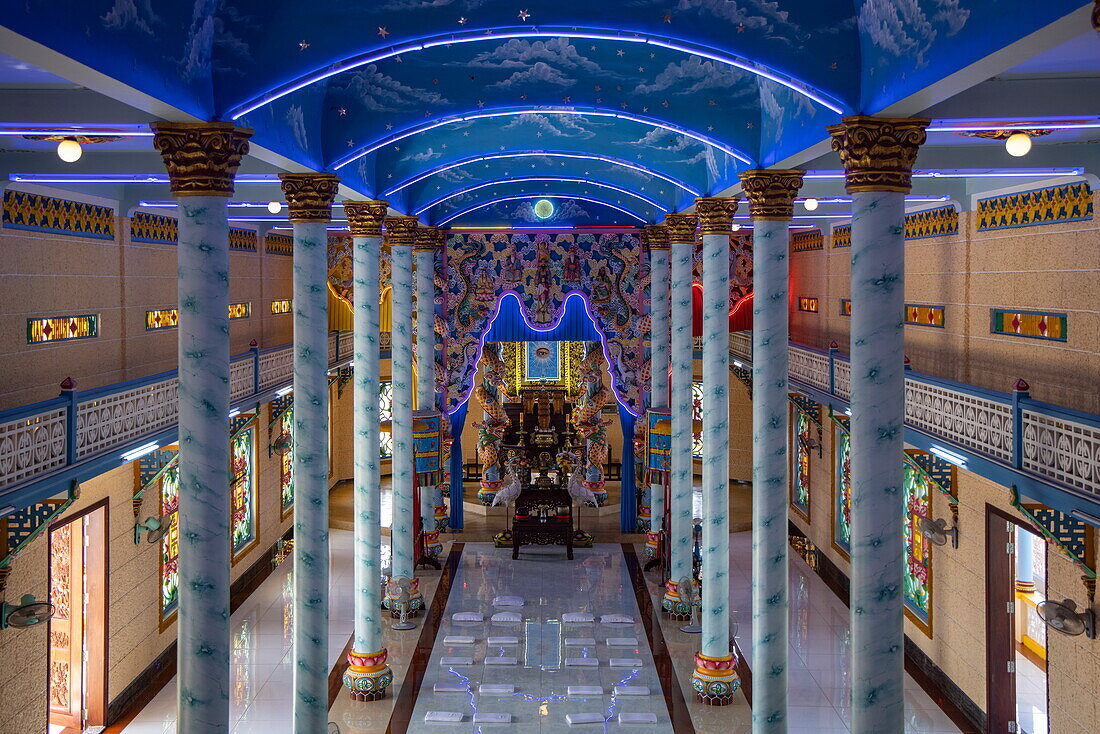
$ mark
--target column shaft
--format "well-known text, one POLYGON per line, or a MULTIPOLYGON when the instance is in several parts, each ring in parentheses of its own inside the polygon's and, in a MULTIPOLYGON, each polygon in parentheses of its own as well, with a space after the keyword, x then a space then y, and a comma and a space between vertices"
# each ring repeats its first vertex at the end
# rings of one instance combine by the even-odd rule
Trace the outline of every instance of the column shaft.
POLYGON ((904 193, 892 191, 853 192, 851 272, 852 294, 851 354, 852 394, 851 444, 852 518, 851 547, 852 573, 851 596, 853 732, 864 733, 903 730, 903 632, 903 489, 904 348, 903 333, 904 295, 904 193))
POLYGON ((178 240, 179 365, 179 582, 178 645, 179 684, 178 705, 179 731, 187 734, 229 732, 229 698, 230 494, 228 490, 229 451, 229 308, 228 200, 226 196, 180 196, 178 240))
POLYGON ((293 639, 294 661, 294 729, 297 734, 314 734, 327 726, 328 696, 328 602, 329 580, 328 479, 328 404, 327 225, 322 220, 293 223, 294 385, 294 467, 295 487, 294 612, 293 639))
POLYGON ((413 364, 412 353, 412 291, 413 275, 411 246, 394 244, 391 249, 392 279, 392 341, 391 354, 393 397, 393 455, 392 459, 393 517, 391 527, 391 578, 413 579, 414 552, 413 505, 413 442, 412 419, 413 392, 412 379, 413 364))
POLYGON ((752 670, 761 672, 753 680, 753 731, 757 734, 781 734, 787 731, 788 659, 788 563, 787 520, 788 492, 788 326, 789 230, 787 221, 758 219, 754 220, 753 243, 753 507, 752 670))
POLYGON ((671 275, 671 396, 672 431, 671 446, 671 492, 668 535, 671 556, 668 573, 670 581, 675 584, 683 578, 692 576, 692 522, 693 466, 692 448, 693 426, 693 398, 692 394, 693 350, 692 317, 693 243, 673 242, 670 247, 671 275))
MULTIPOLYGON (((669 249, 651 249, 651 347, 650 362, 651 392, 650 405, 655 408, 668 409, 669 396, 670 318, 670 290, 669 249)), ((665 509, 665 483, 653 483, 648 490, 651 509, 651 530, 657 533, 662 527, 665 509)))
MULTIPOLYGON (((431 249, 423 249, 418 247, 415 251, 416 303, 416 353, 417 373, 416 406, 419 411, 436 410, 435 387, 435 293, 434 270, 435 252, 431 249)), ((420 488, 420 507, 422 530, 435 531, 434 512, 438 491, 434 485, 420 488)))

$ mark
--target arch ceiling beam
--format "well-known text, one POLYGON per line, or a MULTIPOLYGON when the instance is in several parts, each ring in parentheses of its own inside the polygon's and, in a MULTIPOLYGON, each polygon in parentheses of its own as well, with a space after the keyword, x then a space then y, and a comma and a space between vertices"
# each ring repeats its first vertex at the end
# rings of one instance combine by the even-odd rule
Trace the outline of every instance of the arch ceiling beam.
POLYGON ((550 183, 559 184, 564 183, 584 185, 586 187, 597 187, 635 198, 664 213, 670 210, 658 202, 644 195, 619 186, 598 181, 581 178, 566 177, 532 176, 506 179, 499 179, 461 188, 420 206, 412 215, 419 216, 425 212, 458 197, 464 196, 477 191, 494 186, 533 183, 550 183))
POLYGON ((592 196, 557 193, 528 193, 519 195, 497 197, 472 205, 453 214, 449 214, 438 222, 435 226, 444 226, 459 218, 481 209, 500 203, 523 200, 560 199, 582 201, 607 207, 635 219, 639 223, 643 224, 649 221, 637 212, 617 204, 592 196))

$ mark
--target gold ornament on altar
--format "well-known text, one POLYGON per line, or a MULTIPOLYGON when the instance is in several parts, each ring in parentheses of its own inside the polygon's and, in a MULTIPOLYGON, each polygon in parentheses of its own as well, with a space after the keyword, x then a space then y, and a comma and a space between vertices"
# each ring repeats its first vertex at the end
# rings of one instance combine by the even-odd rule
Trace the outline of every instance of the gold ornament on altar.
MULTIPOLYGON (((750 203, 750 213, 753 219, 768 220, 788 220, 793 217, 794 201, 803 182, 803 170, 750 170, 739 174, 744 192, 750 203)), ((807 210, 813 210, 808 205, 807 210)))
POLYGON ((886 191, 908 193, 911 189, 912 171, 919 147, 927 140, 925 128, 931 123, 929 118, 881 118, 866 116, 842 117, 842 124, 829 126, 828 131, 832 137, 832 149, 839 154, 846 171, 846 188, 849 193, 876 191, 886 191))
POLYGON ((252 130, 238 127, 230 123, 179 123, 157 122, 152 124, 154 148, 160 152, 169 175, 171 192, 175 196, 231 196, 234 192, 234 178, 242 157, 248 153, 252 130))
POLYGON ((382 227, 388 208, 388 202, 379 200, 357 201, 344 201, 344 210, 349 222, 349 228, 353 237, 382 237, 382 227))
POLYGON ((335 174, 325 173, 291 173, 289 174, 280 174, 281 186, 287 201, 289 213, 289 221, 293 223, 320 222, 329 222, 331 218, 331 208, 338 190, 340 179, 335 174))
POLYGON ((738 209, 739 199, 735 197, 726 198, 708 197, 695 198, 696 211, 700 230, 703 235, 716 234, 729 234, 732 230, 732 218, 738 209))

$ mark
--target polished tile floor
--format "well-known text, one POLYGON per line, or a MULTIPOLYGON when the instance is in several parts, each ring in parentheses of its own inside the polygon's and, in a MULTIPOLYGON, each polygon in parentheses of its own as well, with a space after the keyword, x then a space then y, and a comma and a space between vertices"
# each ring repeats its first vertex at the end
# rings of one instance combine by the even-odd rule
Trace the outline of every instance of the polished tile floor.
POLYGON ((576 549, 574 562, 567 561, 560 547, 525 548, 518 561, 511 560, 511 550, 486 543, 466 543, 411 720, 409 733, 506 731, 528 734, 569 730, 566 714, 594 713, 606 720, 598 724, 571 727, 578 731, 640 731, 639 727, 618 724, 618 713, 655 713, 657 724, 643 727, 649 733, 673 732, 620 544, 597 544, 591 549, 576 549), (519 624, 493 624, 492 615, 505 609, 491 606, 495 597, 505 595, 522 597, 525 606, 509 610, 523 615, 519 624), (456 724, 425 723, 428 711, 461 713, 464 721, 456 724), (474 714, 499 713, 511 715, 511 723, 479 726, 473 722, 474 714), (651 690, 648 696, 612 696, 616 685, 646 686, 651 690), (587 612, 595 615, 595 623, 572 624, 562 621, 566 612, 587 612), (516 691, 507 695, 478 693, 481 684, 515 685, 516 691), (570 695, 566 686, 600 686, 603 695, 570 695), (484 622, 455 622, 451 616, 464 611, 484 614, 484 622), (634 621, 628 624, 603 624, 600 615, 626 614, 634 621), (473 636, 474 645, 447 645, 447 636, 473 636), (609 647, 607 638, 635 638, 637 645, 609 647), (611 667, 612 658, 640 660, 642 665, 611 667), (595 667, 570 665, 571 657, 599 661, 595 667), (514 637, 517 643, 487 644, 488 637, 514 637), (474 664, 443 664, 444 658, 469 658, 474 664), (489 665, 493 658, 515 658, 515 665, 489 665), (572 645, 570 640, 589 637, 596 644, 572 645), (436 685, 457 686, 455 692, 435 692, 436 685))
POLYGON ((1017 721, 1023 734, 1048 734, 1048 723, 1047 700, 1048 696, 1046 671, 1018 652, 1015 657, 1017 676, 1017 721))

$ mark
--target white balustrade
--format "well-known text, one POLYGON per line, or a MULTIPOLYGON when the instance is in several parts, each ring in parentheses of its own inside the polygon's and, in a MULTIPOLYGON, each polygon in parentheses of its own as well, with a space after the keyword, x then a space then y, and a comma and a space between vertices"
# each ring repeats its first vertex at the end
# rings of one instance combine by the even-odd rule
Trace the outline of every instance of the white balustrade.
POLYGON ((791 378, 828 392, 830 387, 829 380, 829 358, 819 353, 792 346, 789 350, 789 374, 791 378))
POLYGON ((260 354, 260 388, 265 389, 273 385, 291 381, 293 377, 293 350, 289 347, 260 354))
POLYGON ((844 398, 845 400, 850 401, 851 395, 851 367, 850 362, 842 360, 834 359, 834 386, 835 394, 844 398))
POLYGON ((79 401, 77 411, 77 459, 97 454, 116 446, 126 444, 148 433, 164 430, 176 423, 178 414, 178 379, 174 376, 165 380, 92 399, 79 401))
POLYGON ((62 407, 0 424, 0 487, 10 485, 28 477, 43 473, 64 465, 66 461, 66 408, 62 407))
POLYGON ((235 402, 246 397, 254 392, 254 360, 251 356, 230 363, 230 376, 231 402, 235 402))
POLYGON ((1100 500, 1100 428, 1080 422, 1024 408, 1022 412, 1023 428, 1022 467, 1026 470, 1088 493, 1100 500))
POLYGON ((730 339, 730 351, 731 355, 740 359, 751 361, 752 355, 752 347, 751 332, 747 331, 740 331, 738 332, 731 332, 730 339))
POLYGON ((328 363, 331 364, 337 360, 338 355, 337 348, 338 344, 337 335, 334 331, 328 334, 328 363))
POLYGON ((1013 457, 1013 420, 1011 403, 971 394, 912 379, 905 379, 906 422, 924 432, 942 437, 957 444, 1011 464, 1013 457))

